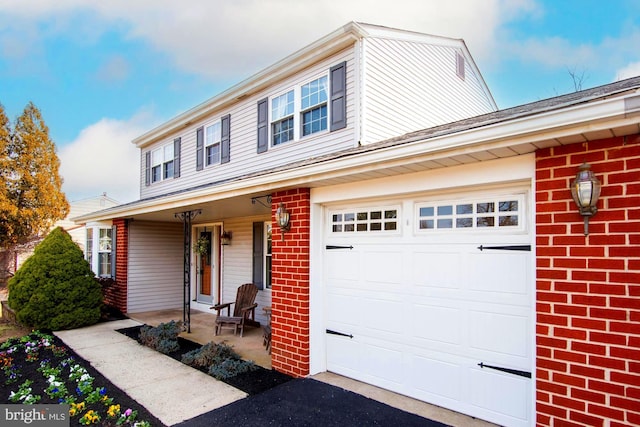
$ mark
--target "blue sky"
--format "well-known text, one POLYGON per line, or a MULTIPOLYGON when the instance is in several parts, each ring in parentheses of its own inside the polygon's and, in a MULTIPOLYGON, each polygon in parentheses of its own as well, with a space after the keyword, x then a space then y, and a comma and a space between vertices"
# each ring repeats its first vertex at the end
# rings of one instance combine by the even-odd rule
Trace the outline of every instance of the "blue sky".
POLYGON ((83 0, 0 0, 0 101, 11 121, 32 100, 41 110, 58 149, 66 194, 71 201, 106 193, 122 202, 138 199, 138 154, 131 140, 159 124, 204 101, 350 21, 356 21, 464 39, 501 109, 575 91, 572 72, 584 89, 640 74, 640 2, 636 0, 393 0, 190 0, 183 2, 168 0, 89 1, 83 0))

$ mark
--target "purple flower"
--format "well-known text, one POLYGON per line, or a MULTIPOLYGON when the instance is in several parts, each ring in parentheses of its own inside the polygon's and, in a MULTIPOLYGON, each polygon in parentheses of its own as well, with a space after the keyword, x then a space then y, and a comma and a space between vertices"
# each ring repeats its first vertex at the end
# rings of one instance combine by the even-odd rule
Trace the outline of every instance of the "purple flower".
POLYGON ((131 408, 129 408, 125 411, 124 415, 127 417, 130 416, 132 412, 133 412, 131 408))

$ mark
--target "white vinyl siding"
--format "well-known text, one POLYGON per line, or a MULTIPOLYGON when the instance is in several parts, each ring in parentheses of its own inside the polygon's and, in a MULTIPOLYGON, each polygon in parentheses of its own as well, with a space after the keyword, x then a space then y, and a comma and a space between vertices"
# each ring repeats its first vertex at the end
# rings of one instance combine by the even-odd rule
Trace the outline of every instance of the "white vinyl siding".
MULTIPOLYGON (((252 282, 252 256, 253 222, 260 221, 264 221, 270 219, 263 217, 251 217, 249 218, 236 218, 224 221, 224 229, 233 231, 233 239, 231 245, 225 246, 223 252, 222 290, 221 294, 221 298, 223 302, 235 301, 237 289, 242 284, 252 282)), ((265 320, 263 308, 271 305, 271 290, 260 290, 256 298, 258 305, 256 312, 256 320, 264 324, 265 320)))
POLYGON ((475 74, 469 62, 465 60, 465 79, 458 78, 456 55, 461 50, 452 46, 377 38, 370 38, 363 41, 365 62, 363 80, 365 87, 363 102, 363 128, 362 143, 367 144, 415 131, 494 111, 492 105, 483 89, 481 77, 475 74))
POLYGON ((183 299, 183 230, 181 222, 169 223, 134 221, 130 223, 129 234, 128 304, 128 312, 132 313, 165 309, 181 308, 183 299))
POLYGON ((164 180, 145 187, 144 174, 145 168, 143 155, 140 166, 141 199, 190 188, 207 183, 241 176, 254 172, 265 170, 352 147, 357 146, 355 127, 356 117, 356 65, 354 61, 353 49, 347 49, 338 54, 327 58, 307 69, 269 88, 254 94, 228 109, 221 111, 213 111, 212 115, 187 127, 155 144, 145 147, 143 152, 161 147, 162 143, 174 138, 181 137, 181 158, 180 179, 164 180), (347 128, 334 132, 322 132, 306 136, 298 141, 290 141, 280 146, 270 147, 267 152, 258 155, 256 151, 257 101, 263 98, 283 93, 295 86, 306 84, 324 74, 328 74, 330 67, 347 60, 347 128), (230 162, 196 172, 196 129, 226 114, 230 114, 230 162))

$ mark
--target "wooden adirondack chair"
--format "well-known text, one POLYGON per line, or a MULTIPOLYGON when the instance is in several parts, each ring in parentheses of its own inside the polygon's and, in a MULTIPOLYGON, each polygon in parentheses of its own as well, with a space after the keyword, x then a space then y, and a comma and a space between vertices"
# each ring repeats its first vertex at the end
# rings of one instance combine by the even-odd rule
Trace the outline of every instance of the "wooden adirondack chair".
POLYGON ((255 309, 258 304, 254 302, 258 292, 258 288, 252 283, 247 283, 242 285, 238 288, 235 302, 218 304, 209 308, 217 311, 217 315, 215 323, 215 335, 219 334, 222 328, 234 329, 234 335, 236 335, 239 328, 241 337, 243 336, 244 326, 254 326, 259 327, 260 323, 255 320, 255 309), (227 310, 226 316, 222 316, 220 312, 226 308, 227 310), (232 316, 230 309, 232 304, 235 304, 232 316))

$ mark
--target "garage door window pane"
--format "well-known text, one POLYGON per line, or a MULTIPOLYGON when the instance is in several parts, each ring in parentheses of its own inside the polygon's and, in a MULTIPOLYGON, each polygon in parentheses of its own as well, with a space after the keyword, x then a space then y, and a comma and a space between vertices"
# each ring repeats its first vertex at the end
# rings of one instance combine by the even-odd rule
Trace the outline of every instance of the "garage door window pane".
POLYGON ((479 217, 481 218, 477 218, 477 227, 493 227, 494 225, 494 218, 492 217, 479 217))
POLYGON ((452 228, 452 223, 453 225, 452 219, 438 219, 437 223, 437 227, 440 229, 444 229, 444 228, 448 229, 452 228))
POLYGON ((473 204, 463 204, 461 205, 457 205, 456 208, 456 214, 460 215, 463 214, 472 214, 473 212, 473 204))
POLYGON ((440 216, 441 215, 452 215, 453 211, 453 207, 450 205, 446 205, 448 206, 438 206, 437 210, 437 214, 440 216))
POLYGON ((494 203, 479 203, 476 205, 477 209, 477 213, 485 213, 494 212, 494 203))
POLYGON ((473 226, 473 218, 469 217, 470 218, 458 218, 456 221, 456 228, 468 228, 473 226))
POLYGON ((499 222, 499 226, 501 227, 514 226, 518 226, 518 217, 516 216, 500 216, 499 222))
POLYGON ((419 215, 422 217, 433 216, 434 214, 434 208, 432 207, 421 207, 419 210, 419 215))
POLYGON ((510 200, 512 201, 500 201, 499 204, 499 211, 502 212, 514 212, 518 211, 518 201, 514 200, 510 200))
POLYGON ((420 220, 420 225, 419 223, 420 229, 433 229, 434 227, 434 220, 420 220))

